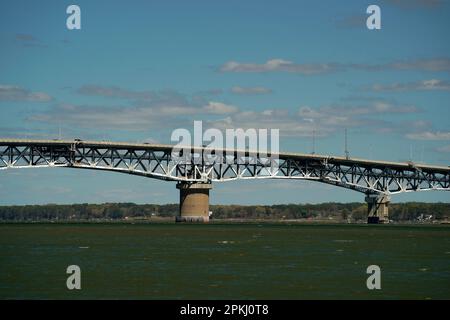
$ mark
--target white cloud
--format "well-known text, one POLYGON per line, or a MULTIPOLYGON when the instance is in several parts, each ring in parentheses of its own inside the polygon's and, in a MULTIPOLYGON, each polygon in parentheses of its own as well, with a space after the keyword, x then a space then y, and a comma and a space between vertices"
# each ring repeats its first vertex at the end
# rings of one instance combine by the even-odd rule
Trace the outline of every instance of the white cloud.
POLYGON ((232 86, 231 92, 236 94, 247 95, 267 94, 272 92, 272 90, 268 88, 262 87, 248 87, 234 86, 233 88, 232 86))
POLYGON ((217 114, 224 114, 233 113, 239 110, 236 106, 226 104, 219 102, 210 102, 205 106, 204 105, 203 109, 206 113, 217 114))
POLYGON ((363 105, 351 106, 353 105, 335 105, 318 108, 300 107, 299 114, 305 117, 314 118, 331 115, 340 116, 359 116, 377 114, 403 114, 416 113, 420 111, 416 106, 410 105, 400 105, 396 103, 383 100, 372 100, 374 101, 367 102, 363 105))
POLYGON ((422 59, 410 61, 401 61, 388 64, 386 67, 387 68, 399 70, 412 70, 427 71, 431 71, 436 72, 443 71, 450 72, 450 58, 435 58, 433 59, 422 59))
POLYGON ((333 62, 317 63, 297 63, 287 60, 277 58, 268 60, 263 63, 245 63, 234 61, 228 61, 219 68, 219 71, 224 72, 260 73, 275 72, 280 72, 295 73, 305 75, 311 75, 322 74, 340 71, 351 70, 373 71, 396 70, 411 70, 433 72, 450 72, 450 58, 434 58, 413 60, 397 61, 384 64, 347 63, 337 63, 333 62))
POLYGON ((252 63, 242 63, 234 61, 230 61, 221 66, 220 69, 221 72, 256 72, 254 73, 263 72, 286 72, 303 74, 308 75, 326 73, 336 71, 338 64, 297 64, 291 61, 280 59, 271 59, 262 64, 252 63))
POLYGON ((412 133, 406 134, 406 137, 413 140, 430 140, 430 141, 434 140, 438 141, 441 140, 450 140, 450 132, 442 132, 422 131, 424 132, 412 133))
POLYGON ((210 125, 219 129, 234 128, 276 128, 280 129, 280 134, 286 136, 310 137, 314 130, 317 136, 329 136, 344 128, 358 128, 362 127, 375 130, 383 126, 392 125, 372 116, 383 114, 398 114, 418 112, 417 108, 410 106, 404 106, 386 102, 381 101, 372 101, 363 106, 339 105, 316 107, 303 106, 299 108, 298 112, 293 114, 286 109, 277 108, 260 111, 240 111, 230 115, 222 119, 211 121, 210 125))
MULTIPOLYGON (((272 108, 259 111, 240 108, 234 105, 218 101, 210 101, 195 96, 191 98, 173 91, 156 92, 127 90, 115 87, 90 86, 89 94, 111 97, 130 99, 126 105, 107 106, 95 105, 56 104, 46 111, 36 113, 28 119, 34 121, 57 124, 79 128, 105 128, 119 130, 141 131, 153 128, 162 129, 172 129, 178 127, 185 127, 195 120, 203 119, 206 126, 214 127, 219 129, 234 128, 279 128, 282 135, 297 136, 301 137, 310 136, 314 130, 317 136, 327 136, 345 128, 389 129, 395 127, 395 124, 380 119, 379 115, 384 114, 388 115, 414 113, 419 111, 417 107, 408 105, 402 105, 392 101, 370 98, 361 98, 349 100, 344 104, 340 104, 318 107, 301 106, 295 113, 285 108, 272 108)), ((84 94, 88 93, 83 89, 84 94)))
POLYGON ((84 127, 109 127, 127 130, 144 130, 153 127, 159 128, 163 127, 178 126, 187 118, 201 117, 207 115, 213 116, 230 114, 238 111, 238 107, 218 102, 209 102, 203 106, 199 106, 188 102, 176 104, 164 104, 161 100, 157 103, 137 106, 115 106, 111 107, 86 105, 62 104, 55 105, 48 111, 33 115, 29 119, 35 121, 53 123, 67 123, 84 127))
POLYGON ((52 100, 51 96, 43 92, 32 92, 29 90, 22 88, 18 86, 10 85, 0 85, 0 101, 16 101, 39 102, 47 102, 52 100))
POLYGON ((371 87, 371 90, 379 92, 380 91, 450 91, 450 83, 449 81, 434 79, 424 80, 415 82, 403 83, 395 83, 387 85, 376 84, 371 87))

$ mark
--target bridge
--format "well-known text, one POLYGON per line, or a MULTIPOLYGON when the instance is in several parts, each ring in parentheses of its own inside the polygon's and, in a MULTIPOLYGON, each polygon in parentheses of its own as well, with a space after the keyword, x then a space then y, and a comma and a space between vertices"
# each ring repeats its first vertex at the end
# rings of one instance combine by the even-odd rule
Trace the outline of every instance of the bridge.
POLYGON ((419 164, 411 162, 390 162, 311 154, 289 153, 264 154, 247 150, 232 150, 201 147, 189 147, 174 151, 173 145, 74 140, 44 140, 0 139, 0 170, 17 168, 54 167, 103 170, 124 173, 168 181, 176 181, 180 194, 180 210, 176 221, 205 222, 209 220, 209 195, 213 182, 219 182, 248 179, 293 179, 314 181, 353 190, 364 194, 368 207, 368 223, 385 223, 389 221, 388 210, 391 196, 399 193, 436 190, 450 191, 450 167, 419 164))

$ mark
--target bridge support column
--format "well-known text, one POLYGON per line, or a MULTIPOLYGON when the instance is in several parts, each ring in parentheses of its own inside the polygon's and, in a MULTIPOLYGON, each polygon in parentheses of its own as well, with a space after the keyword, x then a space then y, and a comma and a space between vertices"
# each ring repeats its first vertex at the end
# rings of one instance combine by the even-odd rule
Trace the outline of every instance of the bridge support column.
POLYGON ((388 210, 388 206, 390 202, 390 198, 388 195, 370 194, 365 197, 365 201, 367 202, 368 206, 368 223, 371 224, 385 223, 389 223, 388 210))
POLYGON ((212 187, 211 183, 197 183, 181 182, 176 185, 180 192, 179 216, 176 217, 176 222, 209 222, 209 192, 212 187))

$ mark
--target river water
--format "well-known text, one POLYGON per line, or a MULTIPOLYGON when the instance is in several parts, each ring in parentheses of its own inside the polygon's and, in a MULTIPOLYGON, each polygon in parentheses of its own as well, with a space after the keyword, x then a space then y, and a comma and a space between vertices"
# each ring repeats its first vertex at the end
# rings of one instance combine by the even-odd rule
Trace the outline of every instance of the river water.
POLYGON ((96 224, 0 224, 0 298, 5 299, 237 299, 450 299, 450 227, 442 225, 392 225, 382 226, 360 225, 248 224, 217 224, 199 225, 177 224, 96 224), (66 286, 66 267, 77 264, 81 270, 81 290, 68 290, 66 286), (366 281, 369 276, 366 272, 368 265, 378 265, 381 270, 381 290, 367 290, 366 281))

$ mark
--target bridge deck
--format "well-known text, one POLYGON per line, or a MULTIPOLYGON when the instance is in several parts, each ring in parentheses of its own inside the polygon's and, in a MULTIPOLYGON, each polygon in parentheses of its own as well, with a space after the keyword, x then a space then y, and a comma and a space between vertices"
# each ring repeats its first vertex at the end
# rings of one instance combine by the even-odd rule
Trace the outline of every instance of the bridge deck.
MULTIPOLYGON (((347 165, 355 164, 360 165, 366 165, 374 167, 389 167, 397 169, 414 169, 437 172, 445 174, 450 172, 450 166, 444 166, 424 164, 409 162, 399 162, 372 160, 357 158, 349 158, 338 156, 313 154, 293 153, 280 152, 272 155, 276 156, 280 159, 305 159, 322 161, 326 161, 338 164, 347 165)), ((19 145, 39 145, 70 146, 76 143, 78 147, 110 148, 118 148, 142 150, 150 149, 164 151, 169 151, 173 149, 175 145, 140 143, 118 142, 102 141, 80 140, 44 140, 22 139, 0 139, 0 145, 6 146, 19 145)), ((198 152, 203 151, 214 150, 218 153, 236 152, 244 154, 245 150, 233 150, 216 148, 194 147, 193 150, 198 152)), ((256 154, 258 152, 246 151, 251 154, 256 154)))

